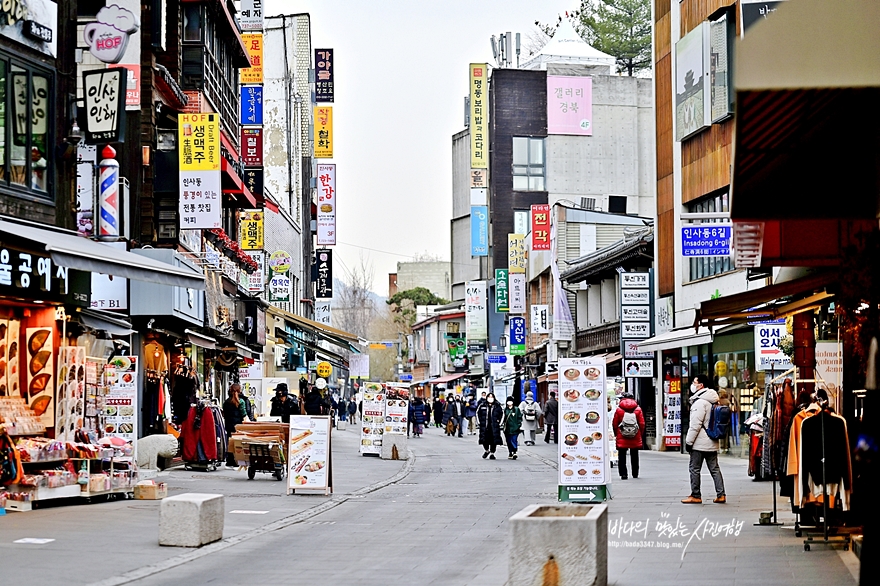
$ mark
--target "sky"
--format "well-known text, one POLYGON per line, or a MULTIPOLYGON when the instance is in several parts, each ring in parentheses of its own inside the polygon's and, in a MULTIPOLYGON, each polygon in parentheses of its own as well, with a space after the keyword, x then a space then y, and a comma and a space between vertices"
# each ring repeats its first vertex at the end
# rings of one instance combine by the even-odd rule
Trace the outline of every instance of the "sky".
MULTIPOLYGON (((522 33, 523 57, 526 53, 527 36, 535 31, 534 21, 555 22, 558 15, 578 7, 579 0, 484 0, 480 2, 461 0, 266 0, 264 13, 272 15, 306 12, 311 16, 313 48, 335 49, 334 162, 337 166, 338 243, 334 250, 335 277, 344 279, 344 268, 355 269, 362 259, 373 266, 373 291, 387 296, 387 273, 396 272, 396 262, 412 261, 414 255, 427 253, 450 260, 451 184, 451 136, 464 128, 464 99, 468 90, 468 64, 473 61, 494 64, 489 37, 509 31, 522 33)), ((265 59, 271 59, 271 47, 266 47, 265 59)))

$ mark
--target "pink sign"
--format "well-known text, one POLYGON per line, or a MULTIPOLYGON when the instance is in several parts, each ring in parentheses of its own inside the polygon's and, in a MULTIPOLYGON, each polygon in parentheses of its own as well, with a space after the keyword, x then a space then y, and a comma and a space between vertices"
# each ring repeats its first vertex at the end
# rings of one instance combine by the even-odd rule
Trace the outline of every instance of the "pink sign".
POLYGON ((548 134, 593 136, 592 122, 592 78, 583 76, 548 76, 547 80, 548 134))

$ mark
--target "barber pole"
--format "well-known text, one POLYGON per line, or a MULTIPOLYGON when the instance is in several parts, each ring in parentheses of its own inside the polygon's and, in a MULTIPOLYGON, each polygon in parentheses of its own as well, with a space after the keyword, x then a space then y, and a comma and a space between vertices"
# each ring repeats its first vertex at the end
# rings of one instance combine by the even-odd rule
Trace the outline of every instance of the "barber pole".
POLYGON ((119 237, 120 233, 119 224, 119 164, 114 158, 117 152, 109 145, 102 150, 102 159, 99 164, 100 176, 100 193, 99 200, 100 204, 99 237, 110 239, 119 237))

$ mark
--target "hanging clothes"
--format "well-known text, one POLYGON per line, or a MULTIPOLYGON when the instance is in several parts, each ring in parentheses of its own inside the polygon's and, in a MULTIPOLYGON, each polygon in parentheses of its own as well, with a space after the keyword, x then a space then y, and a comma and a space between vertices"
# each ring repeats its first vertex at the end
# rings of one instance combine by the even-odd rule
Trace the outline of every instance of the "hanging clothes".
POLYGON ((799 470, 799 487, 802 491, 801 498, 802 506, 808 503, 822 504, 823 494, 829 497, 827 504, 829 508, 836 508, 838 501, 844 511, 849 510, 852 485, 852 469, 846 421, 840 416, 824 409, 812 417, 808 417, 801 425, 801 456, 799 470))
POLYGON ((801 428, 804 420, 819 412, 820 408, 818 404, 812 403, 793 416, 788 433, 788 437, 785 454, 785 482, 781 482, 780 496, 787 496, 791 498, 793 512, 800 508, 800 489, 798 479, 798 472, 800 464, 801 444, 801 428))
POLYGON ((202 463, 216 461, 218 456, 217 446, 218 440, 213 409, 204 402, 200 402, 191 407, 189 414, 183 424, 181 435, 183 439, 183 461, 191 463, 202 463))

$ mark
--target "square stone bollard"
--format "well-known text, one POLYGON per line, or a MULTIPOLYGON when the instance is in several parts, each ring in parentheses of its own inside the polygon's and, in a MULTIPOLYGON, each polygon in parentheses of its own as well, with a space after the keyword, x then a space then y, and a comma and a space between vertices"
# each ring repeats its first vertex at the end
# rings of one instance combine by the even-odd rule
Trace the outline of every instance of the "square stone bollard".
POLYGON ((407 448, 407 436, 402 434, 389 434, 387 433, 382 435, 382 444, 380 456, 383 459, 387 459, 406 460, 408 455, 407 448))
POLYGON ((222 539, 224 526, 225 509, 223 494, 185 493, 163 499, 160 508, 159 533, 159 544, 164 546, 197 547, 222 539))
POLYGON ((607 586, 607 505, 565 504, 543 505, 535 504, 527 507, 510 518, 509 578, 507 586, 607 586))

